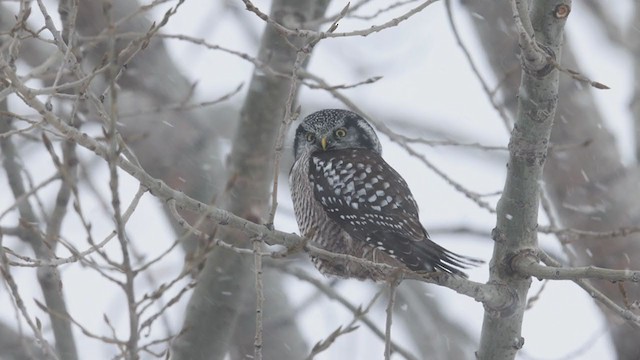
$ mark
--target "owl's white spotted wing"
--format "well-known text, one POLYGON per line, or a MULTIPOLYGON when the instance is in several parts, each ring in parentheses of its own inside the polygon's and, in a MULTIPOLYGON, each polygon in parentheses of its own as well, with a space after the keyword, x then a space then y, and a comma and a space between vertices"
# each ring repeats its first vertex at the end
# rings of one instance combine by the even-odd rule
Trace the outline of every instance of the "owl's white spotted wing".
POLYGON ((341 150, 317 152, 310 157, 309 178, 313 187, 314 197, 322 206, 330 218, 334 221, 355 240, 365 242, 400 260, 409 268, 416 271, 432 271, 436 270, 464 275, 458 268, 465 268, 474 261, 455 254, 432 242, 419 221, 417 205, 404 179, 378 154, 366 149, 341 149, 341 150))

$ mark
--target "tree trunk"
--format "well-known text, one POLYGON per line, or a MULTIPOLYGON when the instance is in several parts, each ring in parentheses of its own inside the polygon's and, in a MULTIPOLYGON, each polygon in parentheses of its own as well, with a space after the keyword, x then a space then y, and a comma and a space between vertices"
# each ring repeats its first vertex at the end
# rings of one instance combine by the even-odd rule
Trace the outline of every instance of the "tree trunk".
MULTIPOLYGON (((286 100, 292 85, 291 78, 265 76, 260 70, 256 70, 250 83, 249 90, 240 114, 240 118, 228 161, 227 180, 224 194, 220 197, 219 204, 235 214, 255 222, 261 222, 267 214, 273 176, 274 147, 279 127, 284 117, 286 100)), ((222 248, 215 248, 209 255, 188 305, 184 327, 185 333, 175 341, 172 350, 175 359, 223 359, 230 349, 231 337, 238 325, 239 317, 248 310, 242 305, 248 303, 254 281, 253 258, 222 248)), ((297 52, 291 45, 302 47, 304 38, 284 38, 272 26, 267 26, 262 39, 258 59, 280 73, 292 74, 297 52)), ((323 13, 329 2, 286 0, 273 1, 270 17, 280 23, 296 29, 319 13, 323 13)), ((236 246, 250 247, 250 239, 241 232, 222 227, 217 229, 216 236, 236 246)), ((272 348, 276 351, 293 345, 293 349, 304 348, 289 339, 284 347, 272 348)), ((249 314, 255 314, 255 308, 250 308, 249 314)), ((273 343, 263 346, 268 349, 273 343)), ((242 336, 249 336, 244 330, 242 336)), ((288 353, 289 358, 297 356, 288 353)))
MULTIPOLYGON (((591 95, 591 90, 563 73, 560 77, 560 99, 550 140, 551 146, 566 145, 570 149, 559 151, 550 151, 544 170, 544 186, 554 207, 555 213, 563 227, 596 231, 607 231, 627 226, 636 226, 640 221, 639 193, 640 174, 636 168, 626 169, 621 162, 614 138, 607 130, 591 95)), ((511 13, 507 1, 480 0, 463 2, 470 12, 479 14, 483 19, 473 17, 473 21, 497 79, 505 79, 500 90, 505 107, 514 115, 516 108, 516 98, 519 74, 517 54, 517 42, 511 13), (503 31, 496 24, 507 24, 509 31, 503 31)), ((561 241, 568 241, 567 246, 577 257, 575 265, 585 264, 620 269, 640 267, 640 235, 615 238, 561 237, 561 241)), ((611 335, 619 359, 637 359, 640 355, 638 344, 640 333, 616 316, 605 311, 611 330, 611 335)), ((604 281, 593 281, 594 285, 609 297, 621 303, 621 293, 617 285, 604 281)), ((563 66, 572 69, 580 69, 570 47, 566 46, 563 52, 563 66)), ((637 299, 640 295, 639 286, 625 286, 628 299, 637 299)))

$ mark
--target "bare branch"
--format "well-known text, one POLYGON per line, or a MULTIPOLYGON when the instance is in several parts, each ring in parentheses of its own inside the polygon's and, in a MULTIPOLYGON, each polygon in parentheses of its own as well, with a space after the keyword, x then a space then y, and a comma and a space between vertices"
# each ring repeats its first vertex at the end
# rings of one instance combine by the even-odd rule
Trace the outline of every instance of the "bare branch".
MULTIPOLYGON (((529 252, 524 252, 515 256, 511 261, 511 266, 522 275, 535 277, 539 279, 569 280, 588 279, 595 279, 606 280, 615 282, 620 281, 627 281, 635 283, 640 282, 640 271, 634 270, 619 270, 607 269, 594 266, 578 267, 566 267, 546 266, 539 264, 535 255, 529 252)), ((538 251, 537 254, 543 263, 549 263, 554 261, 549 255, 542 251, 538 251)))
MULTIPOLYGON (((293 109, 294 102, 298 89, 298 73, 307 57, 312 51, 315 45, 321 40, 318 36, 310 39, 305 46, 296 51, 296 57, 291 70, 291 82, 285 105, 285 110, 283 118, 279 128, 274 147, 274 176, 271 197, 271 207, 267 223, 268 225, 273 223, 276 213, 278 202, 277 203, 279 171, 285 137, 291 124, 299 115, 299 109, 293 109)), ((339 17, 337 17, 329 28, 329 32, 333 32, 337 28, 338 22, 345 15, 349 8, 349 3, 348 3, 341 12, 339 17)))
POLYGON ((455 24, 451 7, 451 0, 445 0, 445 4, 450 26, 457 43, 463 52, 473 72, 480 83, 489 101, 500 116, 507 130, 511 130, 513 125, 513 121, 507 114, 503 105, 498 104, 495 99, 494 92, 490 90, 487 82, 481 74, 475 63, 472 56, 463 42, 455 24))
POLYGON ((279 32, 284 35, 295 36, 306 38, 315 38, 319 39, 330 38, 358 36, 367 36, 384 30, 393 27, 397 26, 404 21, 419 13, 428 6, 438 0, 428 0, 398 17, 392 19, 380 25, 375 25, 365 29, 346 32, 334 32, 330 31, 324 32, 319 32, 311 30, 292 29, 275 21, 259 9, 249 0, 242 0, 246 6, 247 10, 253 13, 268 24, 273 27, 279 32))
POLYGON ((416 151, 404 141, 402 136, 394 132, 385 125, 368 115, 353 102, 345 96, 336 90, 334 90, 321 78, 306 71, 301 71, 301 75, 317 82, 348 107, 354 111, 360 114, 366 119, 370 121, 375 125, 377 129, 387 135, 390 139, 398 144, 412 156, 417 158, 425 165, 458 191, 460 192, 479 206, 494 214, 495 210, 490 204, 483 200, 479 194, 467 189, 458 182, 453 179, 433 164, 422 154, 416 151))
MULTIPOLYGON (((24 183, 21 174, 21 166, 18 160, 18 154, 12 138, 0 138, 0 145, 3 155, 2 165, 5 169, 11 191, 16 199, 23 199, 17 206, 21 219, 21 225, 24 229, 22 240, 29 244, 38 258, 42 260, 49 260, 54 257, 53 250, 45 241, 43 237, 37 229, 39 220, 27 197, 24 183)), ((55 267, 40 267, 38 271, 38 281, 48 307, 57 313, 66 314, 66 303, 58 287, 60 280, 60 275, 55 267)), ((77 351, 70 323, 65 317, 50 317, 56 341, 56 348, 58 355, 72 360, 77 358, 77 351)), ((0 120, 0 134, 10 130, 10 119, 3 116, 0 120)), ((1 101, 1 105, 6 108, 6 101, 1 101)), ((7 267, 4 271, 9 274, 7 267)), ((3 250, 2 257, 6 256, 3 250)), ((1 58, 1 62, 6 61, 1 58)))
MULTIPOLYGON (((623 319, 626 320, 629 325, 636 329, 640 329, 640 316, 637 315, 631 310, 623 308, 615 303, 614 301, 591 285, 587 279, 578 279, 574 281, 593 298, 603 304, 607 308, 615 313, 623 319)), ((556 267, 561 267, 561 264, 550 257, 543 257, 543 261, 546 265, 556 267)))
MULTIPOLYGON (((31 329, 39 344, 42 348, 43 354, 47 359, 59 359, 54 350, 51 346, 43 337, 39 320, 36 318, 37 324, 32 320, 19 293, 18 287, 11 273, 6 255, 2 246, 0 246, 0 271, 11 292, 14 302, 18 308, 23 318, 31 329)), ((2 235, 0 232, 0 243, 1 245, 2 235)))
POLYGON ((261 254, 263 243, 262 238, 264 237, 260 236, 253 240, 254 263, 255 269, 256 306, 256 325, 254 347, 254 359, 258 360, 262 360, 263 334, 263 305, 264 301, 263 282, 263 277, 262 254, 261 254))
POLYGON ((495 242, 491 263, 489 283, 501 283, 513 290, 518 301, 513 313, 500 313, 485 311, 479 350, 477 354, 478 359, 512 359, 525 343, 521 335, 521 326, 526 306, 526 298, 532 279, 513 276, 514 271, 508 264, 513 253, 537 247, 537 226, 540 191, 539 190, 558 98, 558 72, 547 66, 547 62, 534 38, 534 30, 542 46, 552 54, 560 54, 566 18, 554 18, 552 9, 558 6, 570 6, 570 1, 555 1, 533 2, 530 14, 527 0, 511 0, 512 12, 519 34, 519 43, 522 50, 522 77, 518 100, 518 112, 509 145, 510 155, 505 186, 497 208, 497 224, 492 234, 495 242))
POLYGON ((358 328, 355 324, 364 317, 375 303, 382 293, 382 289, 376 293, 365 307, 358 306, 353 312, 354 316, 350 323, 345 326, 340 326, 324 339, 315 344, 311 352, 306 359, 311 360, 317 355, 330 347, 340 336, 353 332, 358 328))
POLYGON ((390 360, 392 352, 391 341, 391 331, 393 314, 393 310, 395 302, 396 296, 397 287, 400 283, 399 279, 392 279, 388 285, 389 293, 388 302, 386 310, 385 340, 385 350, 384 352, 385 360, 390 360))
MULTIPOLYGON (((275 230, 271 231, 267 227, 248 221, 229 212, 200 202, 173 189, 160 180, 154 178, 139 167, 122 157, 115 159, 120 168, 134 177, 154 195, 166 201, 174 200, 178 207, 205 215, 207 219, 214 221, 218 224, 237 229, 252 235, 264 235, 269 244, 276 244, 295 249, 301 243, 306 242, 298 236, 275 230)), ((416 275, 408 278, 437 283, 450 288, 460 293, 468 295, 492 308, 502 308, 511 306, 513 300, 510 293, 500 286, 479 284, 464 279, 443 274, 426 278, 416 275)), ((23 97, 23 100, 33 108, 41 113, 47 122, 80 145, 92 151, 97 155, 105 159, 109 159, 109 151, 100 143, 83 133, 61 121, 44 107, 43 103, 36 98, 23 97)), ((27 87, 19 81, 11 71, 5 72, 19 93, 28 93, 27 87)), ((308 246, 312 254, 322 256, 348 256, 348 255, 328 253, 323 250, 308 246)), ((349 257, 349 261, 359 261, 366 264, 364 259, 349 257)), ((374 266, 384 266, 384 264, 370 263, 374 266)), ((0 69, 4 67, 0 59, 0 69)), ((246 251, 252 255, 251 250, 246 251)))
MULTIPOLYGON (((356 314, 360 311, 358 307, 352 304, 332 288, 322 281, 311 276, 298 268, 290 267, 280 263, 270 263, 270 265, 288 274, 292 275, 301 280, 308 282, 314 286, 328 297, 339 302, 353 313, 356 314)), ((378 328, 366 315, 363 315, 359 318, 379 339, 384 341, 385 337, 384 331, 378 328)), ((416 360, 419 359, 391 340, 392 351, 397 353, 410 360, 416 360)))

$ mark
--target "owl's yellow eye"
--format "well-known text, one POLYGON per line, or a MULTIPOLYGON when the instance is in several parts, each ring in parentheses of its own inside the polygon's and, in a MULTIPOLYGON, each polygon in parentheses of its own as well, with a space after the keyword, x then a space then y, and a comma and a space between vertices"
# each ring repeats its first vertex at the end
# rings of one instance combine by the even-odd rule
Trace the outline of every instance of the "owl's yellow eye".
POLYGON ((342 128, 340 128, 335 131, 335 135, 338 137, 345 137, 347 133, 346 129, 342 128))
POLYGON ((314 134, 312 133, 307 133, 306 138, 307 141, 310 142, 316 141, 315 140, 316 138, 314 134))

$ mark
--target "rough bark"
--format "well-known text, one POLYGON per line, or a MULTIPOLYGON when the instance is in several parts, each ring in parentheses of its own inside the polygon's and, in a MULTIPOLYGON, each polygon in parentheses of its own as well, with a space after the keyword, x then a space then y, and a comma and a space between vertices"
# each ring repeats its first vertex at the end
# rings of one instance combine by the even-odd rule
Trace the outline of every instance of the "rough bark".
MULTIPOLYGON (((550 151, 544 170, 544 184, 562 227, 596 231, 606 231, 625 226, 635 226, 640 222, 638 188, 640 174, 636 168, 624 168, 614 138, 606 127, 589 89, 564 74, 560 78, 560 99, 550 140, 552 145, 569 145, 570 149, 560 152, 550 151)), ((500 93, 506 108, 513 114, 516 108, 516 91, 519 77, 516 34, 513 29, 511 12, 506 1, 464 1, 470 13, 478 13, 482 18, 471 17, 497 79, 505 78, 500 93)), ((585 264, 622 269, 640 267, 640 236, 633 235, 622 238, 596 239, 571 237, 569 246, 576 255, 576 265, 585 264)), ((640 332, 633 329, 617 316, 604 311, 611 327, 611 336, 619 359, 635 359, 639 356, 637 343, 640 338, 640 332)), ((620 290, 613 284, 603 281, 593 281, 594 286, 621 304, 620 290)), ((563 65, 572 69, 581 69, 569 45, 563 52, 563 65)), ((640 290, 637 285, 626 286, 628 299, 637 299, 640 295, 640 290)), ((595 77, 599 74, 589 74, 595 77)))
MULTIPOLYGON (((523 71, 520 85, 516 118, 509 145, 509 160, 505 186, 497 207, 497 224, 492 235, 495 242, 490 268, 489 282, 508 285, 517 294, 518 306, 510 312, 497 312, 485 311, 479 350, 477 354, 479 359, 513 359, 524 343, 521 333, 521 329, 527 295, 531 280, 515 274, 509 263, 514 254, 537 248, 537 225, 540 190, 539 185, 541 178, 558 98, 558 72, 547 64, 536 62, 534 57, 529 56, 532 50, 521 36, 520 45, 523 50, 522 63, 523 71)), ((556 6, 571 6, 571 1, 536 1, 531 3, 530 15, 522 12, 521 17, 530 17, 537 42, 550 49, 559 61, 562 43, 562 35, 566 18, 553 17, 556 6)))

